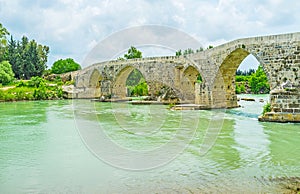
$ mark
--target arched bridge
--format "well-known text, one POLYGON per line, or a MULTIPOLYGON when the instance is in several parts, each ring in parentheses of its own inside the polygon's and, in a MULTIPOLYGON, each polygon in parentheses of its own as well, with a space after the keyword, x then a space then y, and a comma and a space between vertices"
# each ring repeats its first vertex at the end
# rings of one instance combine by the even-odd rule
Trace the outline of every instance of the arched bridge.
POLYGON ((156 95, 163 85, 172 88, 182 102, 194 103, 203 105, 208 108, 231 108, 237 106, 237 97, 235 91, 235 72, 243 60, 251 53, 259 61, 267 75, 271 90, 270 95, 271 107, 272 111, 264 116, 261 120, 274 121, 283 121, 300 122, 300 88, 299 84, 300 76, 300 33, 295 33, 247 38, 232 41, 217 47, 185 56, 177 56, 156 57, 119 61, 121 60, 110 61, 94 64, 80 71, 76 77, 75 82, 75 88, 77 89, 76 98, 97 98, 101 96, 111 96, 121 98, 126 97, 127 91, 125 84, 129 74, 134 69, 138 69, 144 77, 148 85, 149 95, 156 95), (197 77, 200 73, 203 82, 197 83, 197 77))

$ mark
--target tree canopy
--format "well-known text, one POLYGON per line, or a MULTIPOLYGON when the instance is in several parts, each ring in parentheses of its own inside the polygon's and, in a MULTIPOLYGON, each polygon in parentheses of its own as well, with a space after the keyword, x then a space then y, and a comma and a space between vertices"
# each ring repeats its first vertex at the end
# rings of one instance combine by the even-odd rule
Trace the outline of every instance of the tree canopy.
POLYGON ((0 24, 0 62, 4 60, 7 53, 6 53, 7 37, 5 36, 9 35, 9 33, 6 28, 3 27, 1 23, 0 24))
POLYGON ((251 69, 247 71, 237 71, 236 74, 236 82, 238 83, 236 86, 236 93, 242 93, 246 92, 246 88, 248 87, 250 89, 251 93, 257 94, 260 93, 269 93, 270 89, 270 87, 268 83, 267 77, 261 65, 260 65, 256 71, 253 69, 251 69))
POLYGON ((4 85, 8 84, 9 83, 14 79, 14 75, 11 65, 8 61, 4 61, 0 62, 0 83, 4 85))
POLYGON ((56 61, 51 68, 51 73, 60 74, 73 71, 80 70, 81 68, 81 66, 72 59, 70 58, 66 58, 68 59, 61 59, 56 61))
POLYGON ((142 58, 142 52, 136 49, 135 47, 131 46, 127 53, 128 54, 124 54, 124 58, 128 59, 141 58, 142 58))
POLYGON ((47 67, 46 62, 47 64, 47 59, 49 52, 49 47, 39 44, 34 40, 30 40, 25 36, 22 37, 20 41, 14 40, 13 35, 8 39, 7 37, 9 34, 8 30, 2 26, 0 22, 0 61, 8 61, 11 65, 16 78, 19 79, 29 79, 34 76, 42 76, 44 71, 47 67))
POLYGON ((47 64, 47 58, 49 51, 49 47, 38 44, 35 40, 30 40, 25 36, 22 37, 21 41, 15 41, 11 35, 10 41, 9 39, 7 49, 8 54, 7 59, 11 64, 16 77, 16 78, 21 79, 29 79, 34 76, 42 76, 42 75, 44 71, 47 67, 46 62, 47 64))

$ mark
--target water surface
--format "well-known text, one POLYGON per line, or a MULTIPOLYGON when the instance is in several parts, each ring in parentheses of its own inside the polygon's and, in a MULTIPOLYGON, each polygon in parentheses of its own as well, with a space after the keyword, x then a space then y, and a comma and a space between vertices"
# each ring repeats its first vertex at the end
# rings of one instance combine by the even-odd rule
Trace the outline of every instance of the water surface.
MULTIPOLYGON (((262 192, 271 193, 283 191, 285 180, 291 177, 300 177, 300 124, 261 123, 257 121, 257 117, 262 111, 263 103, 258 102, 259 98, 268 99, 268 96, 258 96, 250 95, 257 100, 253 102, 240 101, 241 108, 227 110, 203 111, 173 111, 167 110, 167 106, 155 105, 142 105, 95 103, 88 100, 62 101, 44 101, 5 103, 0 103, 0 193, 136 193, 145 192, 168 193, 172 192, 189 193, 255 193, 262 192), (80 132, 85 129, 89 132, 91 125, 98 126, 98 133, 93 134, 95 141, 103 139, 97 136, 104 135, 109 143, 100 142, 104 154, 111 154, 112 160, 108 161, 93 151, 80 132), (213 137, 213 132, 219 132, 216 140, 211 149, 205 154, 199 152, 208 128, 221 125, 221 130, 211 130, 209 134, 213 137), (136 157, 131 153, 146 153, 159 162, 151 168, 142 169, 147 164, 151 165, 151 158, 140 165, 141 158, 136 157), (121 157, 115 155, 114 144, 128 151, 121 157), (219 123, 210 122, 217 115, 222 115, 218 119, 219 123), (157 155, 153 155, 157 150, 161 151, 157 155), (123 157, 125 161, 118 161, 123 157), (141 167, 136 170, 132 167, 141 167), (168 158, 173 153, 174 157, 168 158)), ((214 137, 208 140, 214 141, 214 137)))

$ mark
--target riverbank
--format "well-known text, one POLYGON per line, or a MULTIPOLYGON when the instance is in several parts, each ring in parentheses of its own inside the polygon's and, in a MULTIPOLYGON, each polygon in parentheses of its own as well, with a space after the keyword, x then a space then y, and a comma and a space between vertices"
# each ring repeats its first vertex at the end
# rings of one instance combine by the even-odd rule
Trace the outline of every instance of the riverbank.
POLYGON ((73 84, 70 82, 62 82, 62 80, 61 79, 57 79, 53 81, 49 81, 39 77, 33 77, 29 80, 22 80, 16 81, 10 85, 8 86, 4 86, 0 87, 0 102, 8 102, 23 101, 46 100, 56 100, 63 99, 63 91, 62 86, 66 84, 73 84))

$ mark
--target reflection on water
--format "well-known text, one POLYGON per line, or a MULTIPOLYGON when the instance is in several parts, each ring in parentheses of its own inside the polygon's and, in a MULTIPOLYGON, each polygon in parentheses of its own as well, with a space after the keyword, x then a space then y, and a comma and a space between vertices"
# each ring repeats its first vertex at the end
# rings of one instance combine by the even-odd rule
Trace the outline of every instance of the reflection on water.
MULTIPOLYGON (((169 193, 173 192, 188 193, 271 193, 282 192, 282 177, 300 177, 300 137, 299 124, 259 123, 255 117, 261 113, 263 103, 257 102, 240 102, 241 108, 227 110, 224 115, 222 128, 213 146, 206 155, 200 155, 200 147, 203 142, 208 127, 214 124, 210 121, 218 111, 168 111, 166 106, 155 105, 145 106, 135 106, 127 104, 94 103, 87 100, 75 101, 46 101, 7 103, 0 103, 0 193, 115 193, 137 193, 144 192, 169 193), (133 171, 121 169, 102 161, 87 149, 87 145, 83 142, 77 129, 78 125, 74 118, 73 107, 76 115, 80 120, 100 126, 106 136, 114 143, 126 149, 141 152, 158 149, 175 139, 180 143, 188 142, 183 152, 179 151, 175 159, 162 166, 148 170, 133 171), (191 134, 193 139, 187 139, 191 134)), ((102 148, 114 156, 114 151, 104 144, 102 148)), ((262 98, 259 96, 251 96, 255 98, 262 98)))

